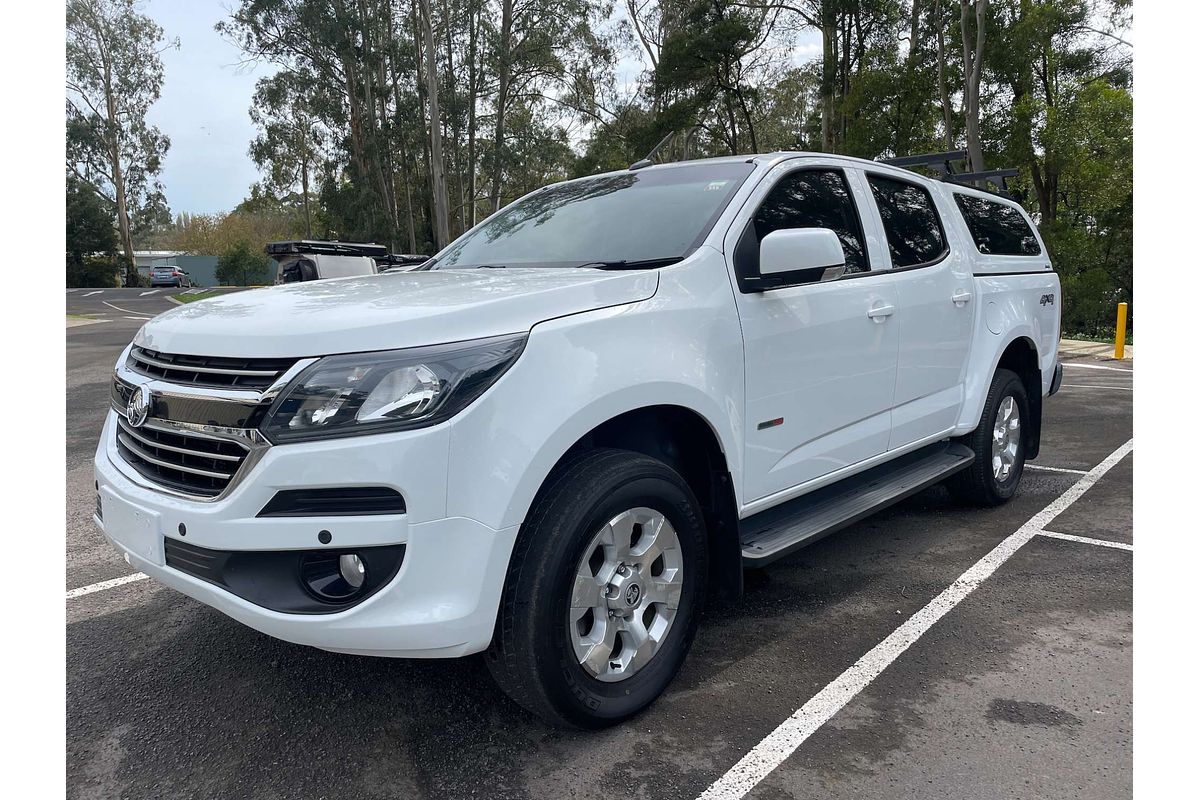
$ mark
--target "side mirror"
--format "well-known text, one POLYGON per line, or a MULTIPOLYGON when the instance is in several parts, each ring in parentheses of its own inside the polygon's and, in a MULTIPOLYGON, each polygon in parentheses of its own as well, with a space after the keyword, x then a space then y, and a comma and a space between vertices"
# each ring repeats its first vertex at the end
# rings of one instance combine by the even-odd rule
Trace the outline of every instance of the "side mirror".
MULTIPOLYGON (((821 282, 839 279, 845 272, 845 255, 837 234, 829 228, 805 228, 801 229, 778 229, 767 234, 760 243, 759 274, 764 277, 789 278, 786 285, 821 282)), ((764 282, 764 288, 768 288, 777 281, 764 282)))

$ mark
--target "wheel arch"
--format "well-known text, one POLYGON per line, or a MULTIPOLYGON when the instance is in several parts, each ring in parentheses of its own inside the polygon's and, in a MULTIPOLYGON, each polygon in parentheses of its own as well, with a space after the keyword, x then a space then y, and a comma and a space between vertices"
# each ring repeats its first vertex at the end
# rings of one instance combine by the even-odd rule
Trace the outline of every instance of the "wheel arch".
POLYGON ((719 602, 735 600, 742 591, 742 569, 736 494, 721 434, 709 419, 690 406, 667 403, 635 407, 609 417, 575 438, 547 472, 529 503, 531 509, 552 479, 582 453, 597 448, 615 448, 641 453, 666 463, 683 477, 700 503, 708 534, 709 596, 719 602))
POLYGON ((968 433, 978 427, 989 385, 998 369, 1007 369, 1017 374, 1025 387, 1029 402, 1030 422, 1025 431, 1026 459, 1033 459, 1037 457, 1040 447, 1043 385, 1040 356, 1032 331, 1016 330, 1008 336, 1003 347, 998 347, 993 354, 990 369, 976 376, 967 388, 967 399, 957 433, 962 434, 968 433))

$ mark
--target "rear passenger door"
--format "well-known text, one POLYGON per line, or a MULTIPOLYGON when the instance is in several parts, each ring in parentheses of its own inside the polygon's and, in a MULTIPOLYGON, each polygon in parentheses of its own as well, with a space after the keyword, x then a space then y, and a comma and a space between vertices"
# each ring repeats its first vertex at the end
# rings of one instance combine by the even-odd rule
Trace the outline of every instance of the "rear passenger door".
POLYGON ((941 191, 932 192, 918 181, 867 170, 865 176, 884 234, 898 298, 896 318, 900 342, 889 450, 893 450, 943 435, 955 427, 964 396, 966 372, 976 306, 971 262, 960 243, 954 246, 941 219, 951 210, 941 191))
POLYGON ((744 495, 750 504, 799 487, 886 452, 890 430, 889 416, 896 376, 897 328, 891 321, 899 300, 886 272, 872 270, 883 254, 878 237, 871 238, 864 230, 861 213, 868 199, 862 181, 851 181, 842 167, 816 165, 777 169, 756 190, 728 233, 725 252, 731 254, 745 353, 745 452, 744 495), (846 261, 846 274, 836 281, 800 283, 763 290, 759 267, 759 242, 771 231, 793 228, 829 228, 839 236, 846 261))

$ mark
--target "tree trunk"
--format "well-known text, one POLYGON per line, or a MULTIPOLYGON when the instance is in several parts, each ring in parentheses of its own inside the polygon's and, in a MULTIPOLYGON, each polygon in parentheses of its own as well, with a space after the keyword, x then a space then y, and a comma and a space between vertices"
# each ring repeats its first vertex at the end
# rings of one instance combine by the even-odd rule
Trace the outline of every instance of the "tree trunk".
POLYGON ((945 52, 944 20, 941 10, 941 0, 935 0, 933 13, 937 34, 937 77, 943 115, 945 145, 946 151, 952 151, 954 147, 953 112, 951 101, 945 78, 946 57, 945 52))
POLYGON ((490 200, 493 213, 499 210, 504 158, 505 118, 509 85, 511 77, 510 53, 512 30, 513 0, 501 0, 502 7, 501 24, 501 33, 499 47, 499 68, 493 148, 492 183, 490 200))
POLYGON ((301 169, 301 175, 303 203, 305 218, 306 234, 306 238, 312 239, 312 230, 309 195, 309 167, 307 159, 302 162, 301 169))
POLYGON ((823 54, 820 80, 821 114, 821 149, 825 152, 834 152, 833 109, 834 90, 838 60, 837 53, 837 22, 835 9, 831 0, 824 0, 821 6, 820 15, 823 54))
MULTIPOLYGON (((104 86, 107 129, 106 136, 110 166, 114 188, 114 194, 121 246, 126 259, 125 270, 137 274, 128 208, 128 200, 120 154, 119 124, 117 118, 116 101, 112 87, 110 66, 106 61, 104 65, 104 86)), ((117 285, 125 285, 128 275, 119 275, 117 285)))
POLYGON ((912 148, 913 132, 924 99, 916 89, 916 76, 920 63, 918 59, 918 41, 920 30, 920 0, 912 0, 908 52, 906 58, 906 73, 907 85, 899 97, 897 104, 897 116, 895 146, 895 154, 899 156, 908 155, 912 148))
POLYGON ((985 0, 960 0, 960 13, 963 55, 964 81, 964 110, 969 166, 970 171, 981 171, 985 169, 982 151, 980 128, 980 106, 979 91, 986 34, 986 14, 989 2, 985 0), (972 49, 970 30, 971 5, 974 5, 975 29, 975 41, 972 49))
POLYGON ((420 0, 423 31, 426 44, 425 53, 425 79, 430 111, 429 131, 431 162, 431 184, 435 219, 436 245, 439 250, 449 244, 448 204, 444 162, 442 153, 441 128, 436 61, 436 43, 432 27, 430 0, 420 0))
POLYGON ((479 16, 476 0, 471 0, 468 7, 469 15, 469 45, 468 68, 469 92, 468 125, 468 144, 467 167, 469 172, 468 187, 469 209, 469 227, 476 225, 476 190, 476 105, 478 96, 477 57, 477 39, 479 16))
POLYGON ((449 93, 448 102, 449 128, 451 135, 455 182, 458 198, 456 218, 457 222, 457 230, 460 234, 465 231, 464 218, 466 201, 462 166, 461 129, 459 125, 459 110, 457 85, 457 75, 454 67, 453 44, 453 29, 451 7, 449 0, 443 0, 443 10, 446 28, 445 34, 447 51, 447 68, 450 79, 448 83, 449 93))

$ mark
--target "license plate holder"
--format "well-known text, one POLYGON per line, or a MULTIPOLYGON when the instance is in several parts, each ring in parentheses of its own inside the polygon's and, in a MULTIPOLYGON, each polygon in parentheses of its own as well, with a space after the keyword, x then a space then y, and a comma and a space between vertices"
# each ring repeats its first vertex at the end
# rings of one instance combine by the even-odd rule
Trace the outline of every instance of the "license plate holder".
POLYGON ((109 537, 139 557, 159 566, 164 565, 163 538, 160 529, 160 519, 157 513, 140 507, 125 500, 105 488, 102 492, 103 518, 105 531, 109 537))

